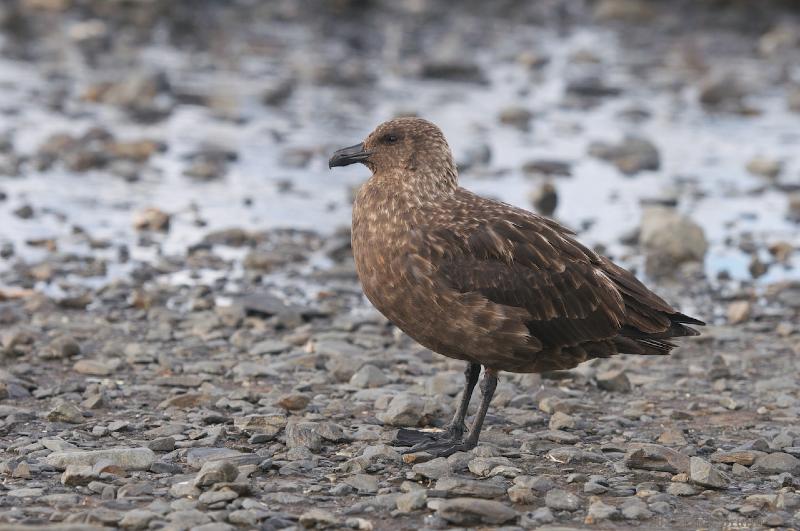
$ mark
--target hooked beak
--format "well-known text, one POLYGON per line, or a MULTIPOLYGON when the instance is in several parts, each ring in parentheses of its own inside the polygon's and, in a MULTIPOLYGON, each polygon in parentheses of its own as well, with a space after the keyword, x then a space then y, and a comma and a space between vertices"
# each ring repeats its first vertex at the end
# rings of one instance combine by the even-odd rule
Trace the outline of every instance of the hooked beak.
POLYGON ((363 142, 358 144, 335 151, 329 160, 329 168, 344 166, 359 162, 364 162, 372 152, 365 150, 363 142))

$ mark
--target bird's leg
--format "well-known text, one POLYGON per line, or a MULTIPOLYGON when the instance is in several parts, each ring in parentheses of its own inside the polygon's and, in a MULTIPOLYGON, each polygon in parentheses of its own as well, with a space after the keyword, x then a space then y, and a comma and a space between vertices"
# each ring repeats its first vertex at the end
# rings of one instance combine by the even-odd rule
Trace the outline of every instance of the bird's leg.
POLYGON ((465 386, 462 393, 458 408, 451 422, 448 426, 446 432, 451 440, 460 440, 462 437, 466 428, 465 419, 474 389, 479 379, 481 368, 480 364, 476 363, 469 363, 464 373, 465 379, 465 386))
POLYGON ((482 399, 479 410, 474 419, 468 437, 464 440, 449 441, 447 440, 437 441, 437 444, 431 444, 426 446, 425 451, 437 457, 446 457, 460 451, 468 451, 476 447, 485 417, 497 386, 498 379, 496 370, 487 368, 484 373, 484 377, 481 383, 482 399))
POLYGON ((438 435, 414 430, 400 429, 393 443, 403 446, 413 446, 409 452, 421 451, 423 445, 435 444, 444 440, 451 441, 460 441, 465 431, 465 419, 472 394, 479 378, 481 366, 477 363, 469 362, 465 371, 465 386, 462 393, 458 408, 451 422, 443 435, 438 435))

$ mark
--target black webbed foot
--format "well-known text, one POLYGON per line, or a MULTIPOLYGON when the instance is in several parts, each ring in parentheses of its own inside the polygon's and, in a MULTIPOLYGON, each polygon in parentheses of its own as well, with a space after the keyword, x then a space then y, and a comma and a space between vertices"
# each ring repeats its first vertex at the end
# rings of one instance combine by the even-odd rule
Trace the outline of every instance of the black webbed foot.
POLYGON ((465 440, 457 439, 443 439, 436 441, 431 441, 427 443, 421 443, 404 452, 405 453, 413 453, 423 451, 435 457, 447 457, 458 452, 466 452, 476 447, 477 443, 472 441, 469 438, 465 440))
POLYGON ((432 432, 427 432, 416 430, 412 430, 400 428, 392 442, 393 447, 394 446, 414 447, 413 446, 428 442, 435 441, 442 437, 443 432, 438 433, 432 432))

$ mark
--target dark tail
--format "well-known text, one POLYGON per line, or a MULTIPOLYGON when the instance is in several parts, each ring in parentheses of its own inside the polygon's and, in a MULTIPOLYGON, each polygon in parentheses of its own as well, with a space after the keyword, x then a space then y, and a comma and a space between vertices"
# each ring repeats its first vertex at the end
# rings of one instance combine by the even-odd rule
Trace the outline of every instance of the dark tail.
POLYGON ((666 302, 647 288, 631 273, 608 260, 603 260, 606 272, 616 285, 622 295, 626 308, 627 321, 614 341, 619 353, 654 355, 667 355, 676 345, 668 339, 679 337, 696 336, 701 332, 687 325, 704 326, 704 322, 676 311, 666 302))

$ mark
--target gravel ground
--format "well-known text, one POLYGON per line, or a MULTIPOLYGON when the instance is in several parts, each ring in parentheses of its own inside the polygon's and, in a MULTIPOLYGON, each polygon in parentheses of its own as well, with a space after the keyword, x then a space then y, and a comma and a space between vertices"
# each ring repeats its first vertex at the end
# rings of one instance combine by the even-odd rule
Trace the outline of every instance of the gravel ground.
MULTIPOLYGON (((398 426, 440 427, 449 417, 462 383, 463 366, 418 347, 362 302, 350 257, 317 274, 330 276, 329 289, 308 305, 290 305, 291 293, 242 280, 236 294, 221 287, 195 287, 118 282, 81 298, 53 299, 31 291, 9 291, 0 306, 3 324, 2 418, 3 474, 0 519, 10 522, 91 524, 134 529, 329 528, 380 529, 442 528, 476 525, 534 528, 544 525, 685 529, 742 526, 792 527, 800 516, 800 451, 798 377, 800 284, 771 290, 740 324, 714 326, 667 358, 629 357, 593 362, 573 371, 541 375, 504 375, 478 449, 432 460, 425 454, 402 455, 390 442, 398 426)), ((258 239, 276 241, 275 251, 301 253, 298 235, 264 233, 258 239)), ((712 294, 682 294, 675 288, 672 300, 688 295, 715 303, 712 294)), ((211 262, 216 245, 189 258, 211 262)), ((226 276, 229 264, 211 265, 226 276)))
MULTIPOLYGON (((797 12, 722 2, 693 8, 692 24, 681 24, 663 3, 633 1, 507 3, 503 17, 521 9, 520 21, 566 32, 646 33, 655 26, 650 60, 661 65, 647 81, 657 111, 665 97, 680 115, 674 82, 688 70, 700 70, 690 91, 698 130, 764 131, 775 152, 740 160, 736 143, 713 152, 736 161, 737 181, 729 187, 663 171, 698 162, 638 133, 592 141, 573 159, 522 156, 518 169, 503 169, 496 145, 469 143, 457 153, 466 177, 482 191, 529 190, 534 207, 566 216, 588 240, 639 270, 665 299, 711 325, 666 358, 626 356, 589 363, 571 371, 534 375, 503 374, 477 449, 445 458, 403 453, 390 444, 398 427, 441 429, 457 404, 464 366, 417 346, 372 309, 361 293, 350 253, 346 216, 350 181, 327 188, 304 185, 303 176, 321 174, 329 142, 350 144, 374 124, 342 122, 348 134, 282 144, 294 123, 309 123, 308 105, 334 100, 340 113, 358 108, 354 101, 373 89, 388 98, 397 87, 376 86, 370 60, 351 62, 338 46, 369 50, 375 35, 357 33, 364 7, 355 1, 321 5, 278 1, 264 8, 237 1, 228 7, 159 1, 135 3, 80 0, 20 0, 1 6, 3 73, 20 72, 18 82, 4 84, 0 156, 0 392, 0 530, 102 528, 199 530, 256 529, 746 529, 800 528, 800 277, 796 269, 800 210, 796 132, 788 131, 800 104, 792 76, 798 69, 797 12), (300 72, 268 60, 269 86, 257 85, 259 111, 204 91, 203 79, 234 53, 248 58, 285 52, 299 19, 306 31, 320 31, 326 61, 300 72), (621 200, 641 204, 642 221, 634 228, 624 208, 599 209, 594 218, 573 217, 573 191, 597 172, 619 185, 621 200), (185 128, 215 127, 257 137, 247 124, 250 110, 276 144, 251 161, 262 146, 179 142, 185 128), (741 88, 699 64, 719 55, 757 74, 770 90, 741 88), (269 30, 258 39, 231 31, 250 16, 269 30), (262 162, 273 173, 264 191, 243 178, 262 162), (139 68, 133 48, 164 68, 161 73, 139 68), (680 65, 656 51, 666 42, 682 50, 680 65), (625 224, 627 233, 611 236, 592 227, 625 224), (169 75, 171 60, 198 77, 169 75), (716 41, 695 27, 707 23, 722 35, 716 41), (187 107, 204 109, 199 123, 186 119, 187 107), (22 64, 40 77, 27 79, 22 64)), ((563 87, 570 120, 592 117, 610 101, 622 102, 613 120, 647 120, 647 104, 613 83, 622 64, 587 52, 570 61, 608 67, 608 77, 573 80, 563 87)), ((413 83, 437 83, 462 96, 494 87, 507 74, 470 61, 423 56, 413 68, 413 83)), ((528 138, 531 129, 572 130, 576 123, 506 102, 487 128, 502 138, 528 138)), ((477 51, 486 43, 458 16, 437 29, 420 26, 419 46, 458 27, 459 44, 477 51)), ((441 16, 439 5, 409 1, 391 6, 375 3, 375 19, 441 16)), ((515 48, 510 60, 537 78, 551 58, 515 48)), ((340 124, 331 106, 320 112, 328 128, 340 124)), ((377 49, 392 62, 391 32, 377 49)), ((625 69, 650 71, 652 65, 624 63, 625 69)), ((481 6, 469 4, 469 17, 482 16, 481 6)))

